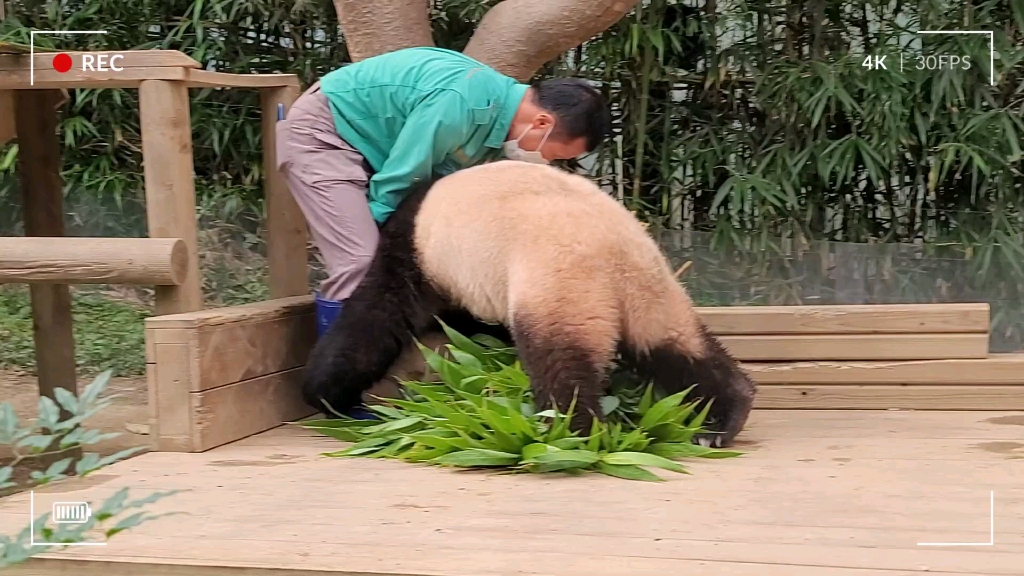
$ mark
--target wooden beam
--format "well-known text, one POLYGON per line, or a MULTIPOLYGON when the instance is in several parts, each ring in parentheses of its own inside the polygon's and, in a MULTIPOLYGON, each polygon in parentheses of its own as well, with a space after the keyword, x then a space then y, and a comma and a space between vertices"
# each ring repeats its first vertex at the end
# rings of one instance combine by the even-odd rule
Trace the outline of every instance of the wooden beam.
POLYGON ((847 362, 802 362, 744 363, 743 366, 759 384, 813 384, 818 385, 853 384, 917 384, 967 386, 1005 384, 1024 385, 1024 353, 1011 354, 995 354, 983 359, 955 359, 900 361, 847 362))
POLYGON ((14 112, 15 108, 13 91, 7 90, 0 90, 0 146, 2 146, 15 137, 16 132, 15 127, 15 116, 14 112))
MULTIPOLYGON (((58 112, 56 108, 64 96, 56 90, 18 91, 15 98, 17 130, 19 137, 18 167, 23 201, 25 235, 36 237, 58 237, 64 235, 63 184, 60 174, 61 162, 61 150, 58 132, 58 112)), ((70 294, 67 284, 39 284, 30 286, 36 361, 40 394, 53 398, 56 388, 63 388, 76 395, 76 370, 70 294)), ((70 417, 63 409, 63 418, 70 417)))
POLYGON ((267 207, 267 247, 271 298, 277 298, 309 294, 307 258, 307 231, 304 217, 288 188, 286 181, 278 169, 276 128, 279 104, 285 112, 299 96, 299 86, 261 89, 264 190, 267 207))
POLYGON ((984 358, 989 355, 988 333, 940 333, 936 334, 868 334, 760 335, 720 336, 719 340, 739 361, 879 360, 915 360, 968 358, 984 358))
MULTIPOLYGON (((126 70, 136 68, 159 68, 164 67, 197 69, 202 67, 200 63, 180 51, 172 50, 147 49, 145 50, 99 51, 76 51, 62 52, 71 58, 72 64, 71 69, 63 74, 71 78, 85 68, 84 58, 91 58, 93 67, 103 66, 110 69, 110 74, 120 73, 114 67, 126 70), (114 56, 119 57, 111 61, 114 56)), ((33 64, 37 74, 41 71, 54 70, 54 54, 50 53, 35 54, 34 59, 28 54, 0 54, 0 71, 28 71, 33 64)))
POLYGON ((991 411, 1024 410, 1024 385, 948 386, 908 385, 845 385, 774 385, 760 386, 754 402, 755 409, 882 410, 893 409, 916 410, 978 410, 991 411))
POLYGON ((300 84, 297 76, 293 74, 237 74, 217 72, 199 69, 190 69, 188 73, 188 84, 190 88, 262 88, 285 87, 299 88, 300 84))
POLYGON ((733 306, 699 307, 698 312, 714 334, 720 335, 817 334, 966 333, 987 333, 990 329, 990 306, 986 303, 945 303, 939 304, 833 305, 799 306, 733 306))
POLYGON ((149 237, 180 238, 185 242, 188 253, 188 263, 185 277, 179 286, 156 286, 156 314, 160 315, 200 310, 203 305, 198 257, 196 213, 191 131, 188 90, 184 83, 158 80, 146 80, 139 87, 140 116, 148 232, 149 237))
POLYGON ((303 296, 146 319, 147 376, 149 383, 152 434, 157 451, 203 451, 314 413, 303 401, 299 392, 302 368, 316 339, 315 317, 311 297, 303 296))
POLYGON ((143 80, 185 81, 189 76, 188 69, 179 67, 159 67, 155 68, 131 68, 118 72, 97 72, 59 73, 54 70, 36 70, 33 84, 29 70, 0 70, 0 89, 22 90, 27 89, 105 89, 114 88, 137 89, 143 80))
POLYGON ((185 243, 179 238, 60 238, 0 237, 0 283, 33 283, 62 282, 74 284, 96 284, 180 285, 186 276, 188 253, 185 243))

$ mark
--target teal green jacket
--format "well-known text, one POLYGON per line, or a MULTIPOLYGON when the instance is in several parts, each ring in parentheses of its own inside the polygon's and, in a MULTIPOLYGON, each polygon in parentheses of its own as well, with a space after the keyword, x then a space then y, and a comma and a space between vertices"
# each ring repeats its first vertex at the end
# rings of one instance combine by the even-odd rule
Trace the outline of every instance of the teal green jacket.
POLYGON ((526 86, 460 53, 444 49, 423 47, 399 50, 364 60, 330 72, 321 79, 321 90, 329 102, 339 136, 363 154, 375 173, 369 181, 368 200, 373 217, 380 225, 392 213, 412 184, 439 175, 444 175, 497 157, 506 138, 514 115, 527 90, 526 86))

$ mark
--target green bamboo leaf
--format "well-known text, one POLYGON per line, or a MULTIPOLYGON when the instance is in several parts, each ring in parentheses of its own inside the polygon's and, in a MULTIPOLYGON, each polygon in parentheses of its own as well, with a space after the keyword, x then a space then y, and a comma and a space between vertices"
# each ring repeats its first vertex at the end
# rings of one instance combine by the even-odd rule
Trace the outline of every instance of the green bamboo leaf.
POLYGON ((642 416, 649 410, 653 403, 653 385, 648 385, 645 390, 637 409, 637 412, 642 416))
POLYGON ((423 422, 423 418, 414 416, 387 422, 360 429, 361 434, 371 435, 394 432, 406 430, 423 422))
POLYGON ((508 466, 520 463, 520 455, 516 454, 492 450, 475 448, 458 452, 449 453, 434 459, 432 461, 438 464, 449 466, 467 467, 488 466, 508 466))
POLYGON ((610 414, 621 405, 620 399, 616 396, 604 396, 599 401, 601 406, 602 414, 606 416, 610 414))
POLYGON ((334 427, 310 427, 305 427, 306 428, 324 435, 344 442, 359 442, 365 437, 358 429, 354 429, 334 427))
POLYGON ((686 473, 685 468, 678 463, 655 454, 639 452, 618 452, 606 454, 601 457, 602 461, 608 464, 618 465, 651 466, 682 473, 686 473))
POLYGON ((649 410, 645 412, 638 425, 639 428, 648 429, 662 423, 671 421, 672 410, 678 407, 690 390, 685 390, 666 397, 660 400, 652 406, 649 410))
POLYGON ((601 457, 596 453, 583 450, 560 450, 537 455, 528 462, 524 461, 528 469, 537 473, 560 471, 571 469, 585 469, 598 462, 601 457))
POLYGON ((611 476, 629 480, 650 481, 660 482, 665 480, 642 467, 630 465, 615 465, 600 461, 594 464, 594 469, 601 473, 611 476))
POLYGON ((726 458, 740 456, 740 452, 710 448, 691 443, 683 443, 655 443, 648 447, 645 452, 653 454, 672 460, 683 458, 697 457, 702 458, 726 458))
MULTIPOLYGON (((481 372, 484 371, 484 367, 480 359, 473 355, 453 347, 448 350, 464 372, 468 370, 481 372)), ((465 378, 462 383, 469 379, 465 378)))
POLYGON ((478 362, 485 362, 487 359, 487 350, 462 334, 452 328, 439 319, 437 319, 441 326, 444 332, 455 347, 455 348, 463 353, 468 354, 476 358, 478 362))

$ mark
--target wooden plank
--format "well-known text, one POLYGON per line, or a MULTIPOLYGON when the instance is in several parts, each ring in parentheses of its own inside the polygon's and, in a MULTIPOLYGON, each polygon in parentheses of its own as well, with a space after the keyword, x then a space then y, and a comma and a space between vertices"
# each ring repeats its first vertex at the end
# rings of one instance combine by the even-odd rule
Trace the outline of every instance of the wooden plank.
POLYGON ((188 264, 185 278, 179 286, 156 286, 156 314, 160 315, 200 310, 203 306, 198 256, 194 179, 188 89, 183 83, 149 79, 140 85, 139 94, 147 219, 150 237, 182 238, 188 250, 188 264))
MULTIPOLYGON (((15 96, 17 131, 19 138, 18 166, 23 202, 25 232, 26 236, 64 236, 63 183, 60 173, 61 153, 58 131, 58 112, 56 108, 64 98, 59 91, 43 90, 19 91, 15 96)), ((39 284, 30 286, 37 373, 40 393, 53 399, 56 388, 63 388, 76 394, 76 368, 70 294, 67 284, 39 284)), ((70 417, 66 410, 60 409, 64 419, 70 417)))
POLYGON ((302 367, 235 383, 190 395, 193 422, 191 451, 204 451, 277 427, 283 423, 298 420, 314 414, 315 410, 306 405, 301 395, 301 382, 303 370, 302 367))
POLYGON ((155 361, 152 365, 152 377, 150 393, 150 406, 151 426, 150 431, 155 449, 161 451, 173 451, 182 445, 190 445, 192 438, 192 425, 193 421, 189 393, 189 383, 193 380, 194 348, 189 341, 177 343, 155 343, 155 361))
POLYGON ((830 360, 916 360, 962 358, 987 358, 989 351, 988 333, 967 333, 955 334, 941 333, 937 334, 871 334, 765 335, 720 336, 720 341, 740 361, 830 360))
POLYGON ((215 308, 149 318, 145 320, 147 328, 159 329, 176 328, 197 328, 209 326, 217 326, 241 322, 252 323, 304 314, 314 313, 314 298, 310 295, 281 298, 241 305, 215 308))
POLYGON ((829 334, 938 333, 988 332, 990 328, 990 312, 988 303, 950 303, 946 304, 892 304, 789 306, 731 306, 699 307, 698 311, 713 333, 718 335, 779 334, 829 334))
POLYGON ((188 253, 184 242, 177 238, 59 238, 3 237, 0 241, 0 283, 31 283, 64 282, 78 284, 102 283, 107 284, 180 285, 184 279, 188 262, 188 253))
POLYGON ((889 409, 924 410, 966 410, 983 411, 1024 410, 1024 385, 974 385, 970 386, 886 385, 856 385, 852 384, 830 385, 773 385, 759 385, 754 406, 758 409, 884 410, 889 409))
POLYGON ((1024 353, 1001 353, 982 359, 954 359, 902 361, 844 362, 806 362, 742 363, 744 367, 759 384, 903 384, 959 385, 964 386, 1000 384, 1024 384, 1024 353))
POLYGON ((316 339, 315 314, 299 315, 253 323, 240 323, 199 329, 197 333, 198 349, 198 368, 197 377, 192 384, 191 391, 201 391, 236 382, 304 366, 316 339))
POLYGON ((276 127, 279 103, 287 111, 300 94, 298 84, 282 88, 269 88, 261 90, 264 190, 267 206, 267 247, 270 282, 270 297, 276 298, 309 294, 307 262, 307 232, 305 219, 277 166, 277 148, 276 127))
POLYGON ((16 132, 15 127, 15 117, 14 112, 15 108, 13 91, 7 90, 0 90, 0 146, 2 146, 15 137, 16 132))
POLYGON ((187 82, 190 88, 258 88, 291 87, 298 88, 300 84, 297 76, 293 74, 237 74, 217 72, 199 69, 188 70, 187 82))
POLYGON ((157 317, 146 323, 146 342, 156 344, 188 341, 191 346, 190 362, 195 363, 184 386, 191 392, 197 392, 240 381, 303 366, 316 340, 316 320, 311 306, 298 306, 285 302, 274 309, 271 304, 280 300, 269 300, 259 303, 211 309, 203 312, 206 316, 220 310, 222 322, 183 328, 165 327, 168 323, 162 321, 174 317, 157 317), (254 310, 265 314, 247 313, 254 310), (272 310, 277 314, 266 314, 272 310))
POLYGON ((128 68, 118 72, 80 72, 73 75, 59 73, 54 70, 37 70, 33 82, 30 72, 21 70, 7 71, 0 70, 0 89, 22 90, 27 89, 107 89, 112 88, 137 89, 146 80, 185 81, 188 77, 187 68, 158 67, 156 68, 128 68))
MULTIPOLYGON (((100 67, 101 61, 105 67, 126 69, 171 67, 182 68, 201 68, 201 64, 180 51, 153 49, 147 50, 100 51, 63 51, 72 59, 72 67, 66 74, 69 78, 73 77, 84 68, 84 58, 92 58, 92 67, 100 67), (112 61, 111 57, 119 57, 112 61)), ((16 55, 10 54, 0 55, 0 71, 28 71, 33 63, 36 72, 54 70, 52 53, 36 54, 33 59, 27 54, 16 55)), ((110 73, 117 74, 117 70, 112 69, 110 73)))

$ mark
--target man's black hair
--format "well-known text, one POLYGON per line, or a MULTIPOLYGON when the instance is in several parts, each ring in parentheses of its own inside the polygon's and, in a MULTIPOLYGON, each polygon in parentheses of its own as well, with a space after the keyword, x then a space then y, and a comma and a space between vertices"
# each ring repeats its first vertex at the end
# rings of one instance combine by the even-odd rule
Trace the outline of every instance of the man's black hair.
POLYGON ((535 93, 535 103, 540 107, 554 114, 557 118, 555 133, 572 140, 582 137, 586 139, 587 152, 592 152, 611 131, 611 115, 605 99, 602 94, 584 79, 578 78, 555 78, 545 80, 533 86, 535 93))

